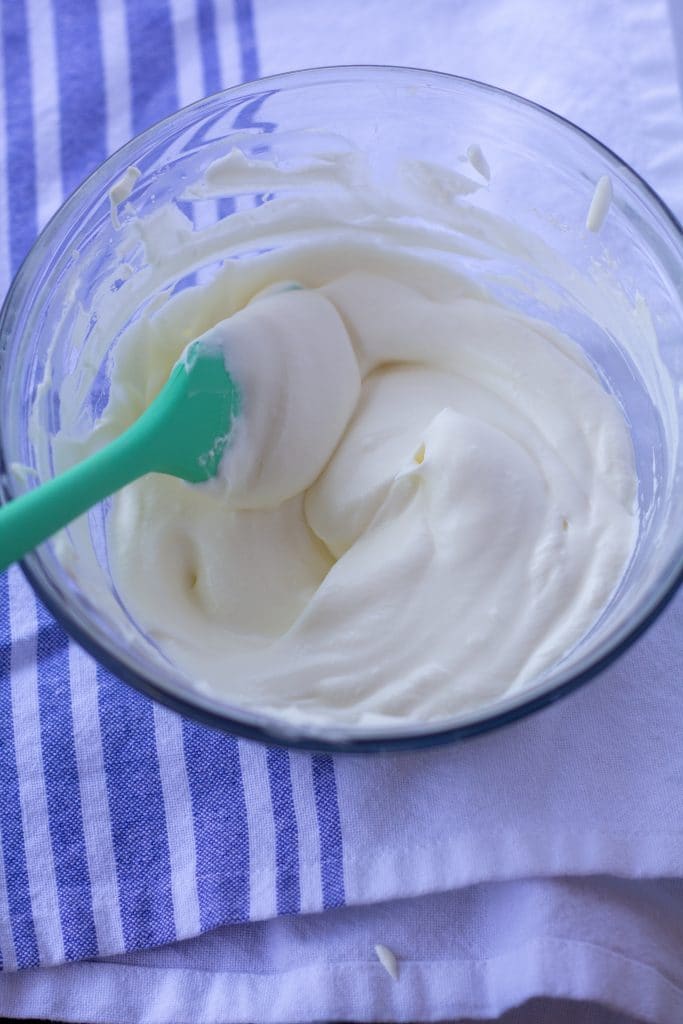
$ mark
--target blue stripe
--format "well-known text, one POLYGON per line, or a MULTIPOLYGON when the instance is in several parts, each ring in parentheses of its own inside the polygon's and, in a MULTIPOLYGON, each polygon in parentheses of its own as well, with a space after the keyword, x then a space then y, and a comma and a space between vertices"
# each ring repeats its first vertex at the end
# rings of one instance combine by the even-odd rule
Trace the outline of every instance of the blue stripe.
POLYGON ((277 906, 277 914, 291 914, 300 912, 300 891, 298 830, 293 799, 290 757, 286 750, 279 748, 267 748, 267 764, 275 830, 277 906))
MULTIPOLYGON (((267 133, 272 132, 276 129, 277 125, 273 122, 262 120, 256 120, 256 116, 265 100, 276 93, 274 91, 270 91, 265 93, 256 99, 250 101, 240 108, 234 122, 236 128, 248 128, 253 127, 258 128, 267 133)), ((259 152, 256 148, 253 152, 259 152)))
POLYGON ((172 23, 167 3, 163 0, 127 0, 127 27, 130 53, 132 116, 133 131, 137 134, 155 122, 177 110, 179 104, 176 83, 176 70, 172 23))
POLYGON ((55 20, 60 106, 61 165, 64 191, 69 194, 106 156, 106 116, 103 68, 100 45, 97 2, 81 4, 60 3, 55 20))
POLYGON ((204 94, 209 95, 221 89, 222 85, 221 81, 220 64, 217 42, 216 21, 214 6, 212 0, 198 0, 198 25, 202 59, 203 81, 204 94))
POLYGON ((197 863, 197 880, 201 930, 206 931, 224 923, 248 920, 250 876, 248 826, 238 742, 234 737, 209 729, 189 720, 183 720, 184 748, 194 823, 197 863))
POLYGON ((68 961, 95 956, 98 951, 89 881, 89 876, 82 817, 79 778, 76 759, 72 717, 68 637, 62 629, 38 602, 38 619, 39 625, 37 649, 38 685, 43 763, 47 803, 65 955, 68 961))
POLYGON ((260 77, 260 63, 257 44, 254 15, 252 0, 234 0, 234 6, 235 18, 238 29, 242 82, 251 81, 260 77))
MULTIPOLYGON (((60 107, 60 154, 63 188, 66 194, 70 193, 107 157, 106 134, 106 109, 103 62, 101 53, 98 5, 94 3, 82 6, 62 4, 55 20, 60 107), (87 81, 87 90, 82 86, 87 81)), ((94 382, 89 399, 91 412, 95 416, 101 413, 107 401, 109 389, 106 368, 103 363, 94 382)))
POLYGON ((26 114, 32 110, 32 92, 27 27, 24 0, 13 0, 2 5, 2 38, 6 116, 6 142, 7 182, 11 193, 9 197, 9 245, 12 268, 15 272, 37 234, 36 199, 36 180, 32 118, 26 114))
MULTIPOLYGON (((32 110, 32 91, 26 15, 24 0, 15 0, 10 4, 4 4, 2 12, 2 44, 6 123, 6 166, 8 194, 8 240, 12 272, 16 271, 37 234, 35 159, 32 118, 26 114, 32 110)), ((10 919, 17 963, 19 967, 37 966, 40 961, 32 912, 21 812, 19 784, 15 755, 10 673, 13 646, 10 628, 9 586, 7 573, 0 573, 0 828, 10 919)), ((16 657, 22 657, 22 647, 16 646, 16 657)))
MULTIPOLYGON (((260 65, 252 4, 252 0, 235 0, 235 11, 238 33, 242 82, 249 81, 260 77, 260 65)), ((264 121, 256 121, 255 117, 264 101, 277 91, 273 90, 265 93, 259 98, 244 105, 235 119, 235 128, 255 127, 261 128, 264 132, 272 132, 276 127, 275 123, 264 121)))
POLYGON ((165 812, 157 753, 152 703, 98 666, 99 710, 113 846, 116 865, 121 915, 126 950, 162 944, 176 940, 171 892, 171 876, 165 812))
MULTIPOLYGON (((17 962, 20 967, 38 966, 39 960, 35 928, 33 921, 22 824, 18 776, 15 756, 10 678, 11 662, 8 650, 4 644, 0 659, 0 821, 8 903, 17 962)), ((0 575, 0 630, 4 641, 10 634, 9 586, 7 572, 0 575)), ((16 646, 16 657, 22 656, 22 647, 16 646)))
POLYGON ((312 760, 313 783, 320 839, 321 863, 321 878, 324 909, 342 906, 345 902, 345 893, 343 863, 343 847, 334 762, 330 755, 314 754, 312 760))

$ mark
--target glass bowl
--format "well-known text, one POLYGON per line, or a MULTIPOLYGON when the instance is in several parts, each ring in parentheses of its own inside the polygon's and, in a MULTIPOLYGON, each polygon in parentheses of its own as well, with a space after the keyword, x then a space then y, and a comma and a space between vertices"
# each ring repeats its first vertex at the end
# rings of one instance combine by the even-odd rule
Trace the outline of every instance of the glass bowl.
POLYGON ((291 727, 273 715, 234 706, 198 688, 167 661, 127 615, 112 584, 107 562, 106 501, 54 541, 27 556, 22 566, 35 591, 69 633, 106 668, 154 698, 214 726, 262 740, 309 748, 359 751, 421 746, 463 738, 533 711, 595 677, 647 627, 679 585, 683 563, 683 495, 679 433, 683 379, 683 242, 679 224, 645 182, 602 144, 551 112, 493 87, 447 75, 401 68, 360 67, 304 70, 240 86, 198 102, 149 129, 110 158, 72 195, 41 234, 20 270, 5 303, 0 324, 0 491, 4 502, 53 475, 64 456, 56 437, 60 427, 87 436, 108 400, 107 354, 124 328, 137 317, 151 314, 168 295, 210 280, 226 259, 243 259, 288 243, 286 235, 232 232, 229 252, 218 241, 188 269, 175 257, 204 232, 230 227, 230 218, 279 199, 313 199, 324 186, 324 175, 287 175, 287 167, 324 167, 331 154, 352 161, 362 157, 375 181, 389 185, 397 169, 417 156, 453 194, 432 225, 442 254, 457 239, 462 270, 512 307, 541 317, 579 342, 624 410, 634 441, 641 521, 635 553, 618 590, 589 634, 534 684, 483 708, 441 721, 375 730, 291 727), (200 197, 191 186, 234 147, 255 167, 277 163, 284 173, 271 184, 263 172, 200 197), (600 232, 586 231, 586 217, 597 182, 608 174, 615 194, 600 232), (178 231, 155 231, 161 208, 177 214, 178 231), (73 578, 71 554, 90 565, 86 583, 73 578), (149 247, 157 254, 154 274, 149 271, 149 247), (480 152, 493 170, 488 183, 480 152))

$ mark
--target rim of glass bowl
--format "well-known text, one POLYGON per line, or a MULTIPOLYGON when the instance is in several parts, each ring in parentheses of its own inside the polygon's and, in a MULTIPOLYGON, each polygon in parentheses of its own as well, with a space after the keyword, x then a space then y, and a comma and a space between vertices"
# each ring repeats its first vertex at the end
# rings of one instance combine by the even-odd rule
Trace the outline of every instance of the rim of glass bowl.
MULTIPOLYGON (((383 751, 420 748, 459 740, 509 724, 563 697, 589 681, 620 657, 659 615, 683 581, 683 524, 676 553, 631 620, 614 633, 603 653, 596 658, 587 658, 565 679, 552 677, 527 690, 464 717, 387 729, 338 728, 321 724, 295 729, 275 716, 225 704, 199 691, 194 691, 141 674, 106 642, 83 625, 82 618, 64 602, 43 563, 39 549, 31 553, 19 564, 36 594, 71 637, 109 671, 152 698, 206 724, 256 740, 299 748, 343 752, 383 751)), ((225 99, 232 101, 280 85, 304 84, 414 78, 485 93, 563 126, 600 155, 614 173, 626 178, 643 201, 663 217, 683 255, 683 227, 649 184, 613 151, 573 123, 541 105, 494 86, 459 76, 415 68, 377 65, 352 65, 301 69, 259 79, 208 96, 158 122, 120 148, 86 178, 56 212, 38 236, 16 274, 0 311, 0 382, 3 372, 11 311, 20 305, 54 238, 60 237, 62 227, 78 217, 79 210, 88 208, 89 197, 118 179, 148 141, 171 129, 176 134, 193 122, 198 114, 225 99)), ((0 425, 0 504, 13 497, 0 425)))

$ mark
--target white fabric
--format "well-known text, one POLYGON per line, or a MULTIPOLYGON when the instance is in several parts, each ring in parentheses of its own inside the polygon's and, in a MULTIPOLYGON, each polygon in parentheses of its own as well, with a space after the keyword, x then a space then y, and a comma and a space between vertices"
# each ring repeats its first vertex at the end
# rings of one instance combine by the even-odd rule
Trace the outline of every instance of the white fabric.
MULTIPOLYGON (((0 976, 0 1010, 7 1014, 98 1022, 139 1021, 167 1024, 248 1021, 490 1019, 536 995, 591 1000, 615 1010, 531 1004, 505 1022, 580 1020, 613 1024, 636 1017, 661 1024, 683 1020, 683 884, 666 876, 683 877, 683 713, 683 600, 676 601, 641 643, 599 680, 533 718, 455 748, 413 756, 337 759, 337 782, 347 858, 345 869, 346 901, 368 904, 322 915, 233 926, 184 943, 102 962, 0 976), (393 982, 371 952, 377 941, 392 947, 402 964, 399 982, 393 982)), ((254 16, 264 75, 308 65, 367 62, 418 65, 474 77, 517 91, 564 114, 610 145, 650 181, 679 214, 683 216, 683 118, 677 86, 674 39, 664 0, 436 0, 388 5, 379 0, 354 0, 312 8, 297 0, 257 0, 254 16)), ((231 8, 217 0, 215 9, 227 19, 231 8)))
MULTIPOLYGON (((591 879, 539 880, 486 884, 450 893, 361 909, 347 908, 318 915, 224 928, 187 942, 117 958, 116 962, 76 964, 5 977, 3 1011, 23 1016, 48 1015, 66 1021, 223 1022, 305 1022, 313 1020, 394 1021, 488 1019, 541 993, 554 998, 610 1003, 622 1024, 635 1010, 642 1020, 672 1024, 683 1019, 683 992, 680 951, 683 947, 683 881, 634 882, 601 876, 591 879), (399 978, 394 982, 372 951, 376 942, 387 944, 398 956, 399 978)), ((601 1007, 574 1005, 571 1020, 606 1024, 615 1018, 601 1007)), ((532 1004, 509 1019, 519 1024, 556 1023, 552 1004, 542 1017, 532 1004)))

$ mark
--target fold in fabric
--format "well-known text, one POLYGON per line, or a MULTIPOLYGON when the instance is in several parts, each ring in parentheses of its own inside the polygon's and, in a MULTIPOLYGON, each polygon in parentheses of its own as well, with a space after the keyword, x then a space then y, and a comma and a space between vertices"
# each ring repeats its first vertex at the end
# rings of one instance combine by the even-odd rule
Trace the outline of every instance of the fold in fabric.
POLYGON ((485 884, 446 894, 223 928, 197 939, 106 961, 27 971, 0 977, 0 1006, 6 1014, 111 1024, 124 1020, 160 1024, 191 1020, 196 1024, 277 1024, 322 1020, 395 1021, 483 1019, 523 1024, 569 1021, 593 1024, 628 1024, 633 1019, 669 1023, 683 1019, 683 972, 679 961, 683 940, 683 884, 680 880, 630 881, 601 876, 585 880, 537 880, 485 884), (397 959, 399 978, 395 982, 373 952, 378 941, 390 947, 397 959), (527 1005, 516 1014, 507 1012, 542 994, 554 1002, 527 1005), (558 1011, 554 1000, 577 1000, 568 1007, 566 1018, 558 1011))

